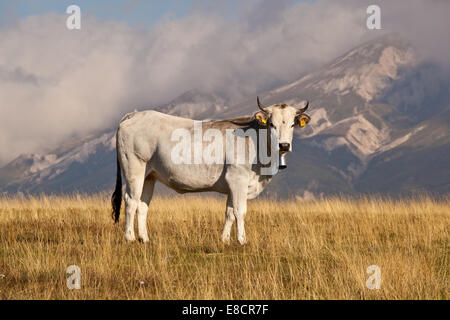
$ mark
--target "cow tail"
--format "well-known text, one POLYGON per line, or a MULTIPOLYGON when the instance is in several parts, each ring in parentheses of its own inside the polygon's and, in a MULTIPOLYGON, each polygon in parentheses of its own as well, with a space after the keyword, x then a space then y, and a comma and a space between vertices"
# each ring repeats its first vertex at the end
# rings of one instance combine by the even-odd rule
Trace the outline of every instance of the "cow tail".
POLYGON ((119 159, 117 154, 117 163, 116 184, 115 189, 114 191, 111 198, 112 210, 112 219, 113 217, 115 223, 119 222, 121 204, 122 202, 122 183, 121 168, 119 159))

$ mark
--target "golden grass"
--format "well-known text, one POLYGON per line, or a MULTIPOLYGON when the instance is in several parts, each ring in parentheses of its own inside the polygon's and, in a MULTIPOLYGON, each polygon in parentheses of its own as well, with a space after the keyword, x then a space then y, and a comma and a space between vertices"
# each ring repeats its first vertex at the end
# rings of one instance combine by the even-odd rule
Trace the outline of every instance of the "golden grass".
POLYGON ((123 211, 120 225, 114 225, 110 217, 109 199, 100 195, 92 196, 17 198, 4 198, 0 200, 0 299, 449 299, 449 245, 450 197, 438 201, 427 198, 395 201, 389 199, 363 198, 354 200, 336 198, 310 202, 254 200, 249 202, 246 224, 249 245, 241 247, 234 238, 231 245, 224 245, 219 241, 224 219, 225 199, 191 197, 157 198, 151 203, 148 221, 150 244, 126 243, 123 237, 123 211), (82 268, 81 290, 67 290, 65 268, 74 264, 82 268), (381 268, 381 289, 368 290, 366 268, 374 264, 381 268))

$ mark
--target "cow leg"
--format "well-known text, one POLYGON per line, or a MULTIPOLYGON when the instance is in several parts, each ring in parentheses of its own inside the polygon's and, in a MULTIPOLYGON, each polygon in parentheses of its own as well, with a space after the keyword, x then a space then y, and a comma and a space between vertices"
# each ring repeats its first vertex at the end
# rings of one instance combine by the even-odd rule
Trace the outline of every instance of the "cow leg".
POLYGON ((244 195, 239 195, 237 201, 232 203, 234 207, 233 210, 236 219, 237 227, 237 238, 240 244, 243 245, 247 243, 244 223, 244 219, 246 215, 247 200, 247 196, 246 193, 244 197, 244 195))
POLYGON ((155 180, 154 176, 150 175, 144 181, 143 191, 141 196, 141 200, 138 207, 137 211, 138 233, 138 239, 143 242, 149 242, 149 239, 147 229, 147 217, 149 205, 153 195, 155 180))
POLYGON ((227 199, 225 217, 225 223, 221 239, 223 243, 229 243, 230 241, 230 235, 232 226, 235 219, 232 202, 231 196, 229 195, 227 199))
POLYGON ((125 239, 129 241, 135 241, 134 222, 135 214, 139 206, 142 193, 145 175, 145 164, 135 162, 132 167, 134 172, 131 174, 125 170, 125 176, 127 181, 127 185, 125 197, 125 239))
POLYGON ((232 199, 233 213, 236 219, 237 227, 237 239, 241 245, 246 244, 246 236, 244 222, 245 214, 246 216, 247 204, 248 182, 244 179, 237 179, 238 181, 234 184, 230 186, 231 192, 230 194, 232 199))

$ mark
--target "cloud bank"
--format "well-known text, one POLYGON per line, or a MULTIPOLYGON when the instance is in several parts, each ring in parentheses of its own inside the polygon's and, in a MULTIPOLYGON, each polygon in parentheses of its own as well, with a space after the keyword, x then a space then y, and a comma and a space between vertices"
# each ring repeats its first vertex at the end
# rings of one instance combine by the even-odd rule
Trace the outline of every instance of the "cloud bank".
POLYGON ((163 104, 187 90, 199 88, 218 93, 232 101, 267 90, 275 85, 298 78, 303 73, 318 67, 358 44, 389 31, 397 31, 419 47, 424 56, 444 64, 448 63, 450 46, 448 37, 449 23, 445 13, 450 12, 450 3, 446 1, 421 1, 417 0, 381 2, 383 31, 370 31, 366 29, 366 11, 369 1, 318 1, 311 3, 292 3, 287 1, 250 0, 242 4, 236 0, 232 9, 221 0, 214 7, 198 0, 189 15, 178 19, 168 18, 160 21, 150 29, 142 26, 131 26, 115 21, 100 21, 91 16, 83 15, 81 31, 70 31, 65 28, 66 15, 49 14, 13 21, 0 27, 0 164, 10 161, 21 153, 42 152, 57 145, 69 137, 81 136, 113 126, 123 113, 132 109, 163 104))

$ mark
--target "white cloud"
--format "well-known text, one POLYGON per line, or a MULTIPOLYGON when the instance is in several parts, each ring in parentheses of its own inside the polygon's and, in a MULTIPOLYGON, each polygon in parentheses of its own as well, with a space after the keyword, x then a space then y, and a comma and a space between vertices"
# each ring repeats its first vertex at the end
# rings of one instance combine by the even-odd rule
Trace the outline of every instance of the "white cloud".
MULTIPOLYGON (((290 5, 283 1, 278 2, 253 0, 237 6, 237 15, 225 15, 211 8, 205 9, 199 4, 187 17, 162 20, 150 30, 140 27, 131 27, 121 22, 101 21, 83 15, 81 31, 68 31, 65 26, 66 16, 53 14, 31 17, 0 27, 0 164, 8 161, 24 152, 35 152, 55 146, 70 136, 80 136, 112 126, 124 112, 138 107, 157 105, 167 102, 182 92, 195 88, 202 88, 220 93, 233 100, 268 89, 274 85, 299 77, 301 73, 319 66, 360 42, 380 34, 365 29, 366 8, 361 1, 320 1, 290 5)), ((425 29, 416 33, 417 43, 428 50, 425 54, 441 57, 443 50, 448 49, 448 39, 439 38, 444 44, 430 46, 431 38, 427 32, 443 35, 448 31, 448 20, 435 22, 429 15, 441 16, 448 11, 448 2, 435 1, 431 9, 422 1, 414 0, 414 6, 409 6, 407 12, 425 29), (422 15, 427 21, 417 20, 422 15)), ((391 30, 403 31, 409 39, 413 38, 407 17, 403 17, 399 5, 387 5, 382 11, 387 26, 389 15, 394 17, 391 30)))

